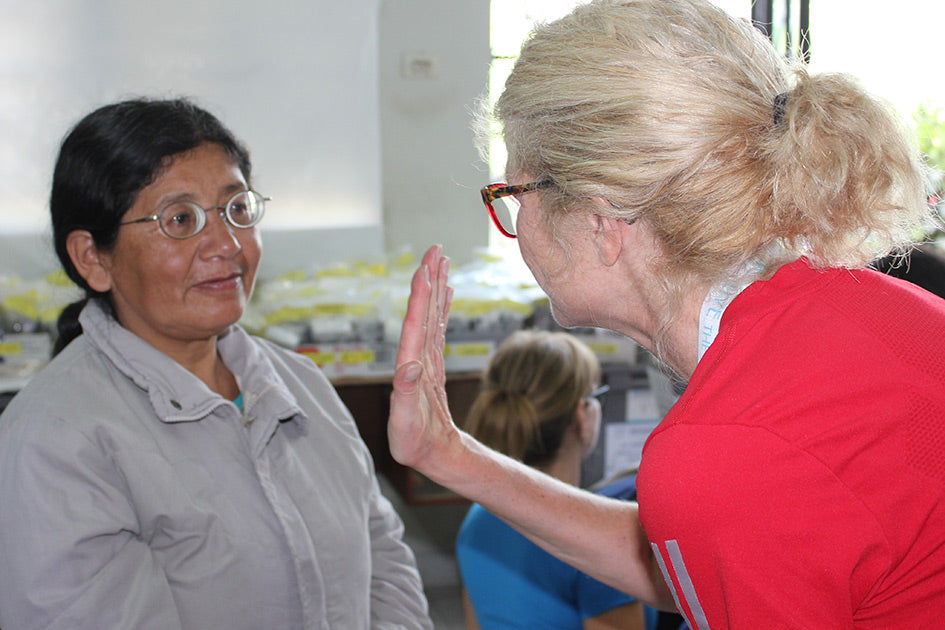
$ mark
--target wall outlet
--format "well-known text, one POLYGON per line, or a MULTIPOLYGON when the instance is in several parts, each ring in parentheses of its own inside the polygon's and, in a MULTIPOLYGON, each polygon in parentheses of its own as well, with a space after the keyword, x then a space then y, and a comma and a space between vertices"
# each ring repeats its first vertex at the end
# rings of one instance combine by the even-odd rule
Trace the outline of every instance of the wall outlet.
POLYGON ((432 53, 419 51, 409 51, 402 54, 401 74, 404 79, 419 80, 430 80, 438 78, 439 74, 439 63, 436 55, 432 53))

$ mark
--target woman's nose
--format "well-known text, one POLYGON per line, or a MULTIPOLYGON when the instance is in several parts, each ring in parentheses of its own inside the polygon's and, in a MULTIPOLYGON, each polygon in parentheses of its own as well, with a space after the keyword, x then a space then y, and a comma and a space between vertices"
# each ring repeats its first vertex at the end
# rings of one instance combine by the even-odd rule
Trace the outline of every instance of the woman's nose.
POLYGON ((209 251, 214 254, 218 252, 222 255, 230 255, 239 251, 242 247, 236 233, 238 229, 230 224, 226 217, 224 208, 214 208, 207 211, 207 222, 202 232, 210 247, 209 251))

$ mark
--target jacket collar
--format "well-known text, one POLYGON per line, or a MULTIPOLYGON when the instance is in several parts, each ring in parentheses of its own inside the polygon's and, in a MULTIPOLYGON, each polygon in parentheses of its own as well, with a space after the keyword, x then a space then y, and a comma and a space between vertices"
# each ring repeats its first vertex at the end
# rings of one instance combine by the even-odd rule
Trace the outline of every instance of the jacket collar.
MULTIPOLYGON (((88 342, 98 349, 126 376, 147 393, 155 412, 163 422, 183 422, 200 420, 221 407, 233 404, 210 389, 198 378, 175 361, 120 325, 100 299, 91 299, 78 318, 88 342)), ((304 420, 300 407, 277 374, 271 362, 241 327, 233 325, 218 338, 218 351, 225 364, 233 373, 243 394, 246 413, 259 417, 304 420)))

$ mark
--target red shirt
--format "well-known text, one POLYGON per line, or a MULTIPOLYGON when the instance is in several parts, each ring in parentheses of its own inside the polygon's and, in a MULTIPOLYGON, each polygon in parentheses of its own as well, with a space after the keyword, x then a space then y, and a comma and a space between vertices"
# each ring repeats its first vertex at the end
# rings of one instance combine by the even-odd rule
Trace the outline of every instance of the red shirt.
POLYGON ((679 607, 694 630, 734 628, 881 629, 942 627, 945 623, 945 300, 914 286, 870 270, 812 270, 803 260, 784 266, 771 280, 752 284, 725 309, 718 336, 699 363, 683 396, 646 442, 638 482, 641 519, 664 575, 675 591, 679 607))

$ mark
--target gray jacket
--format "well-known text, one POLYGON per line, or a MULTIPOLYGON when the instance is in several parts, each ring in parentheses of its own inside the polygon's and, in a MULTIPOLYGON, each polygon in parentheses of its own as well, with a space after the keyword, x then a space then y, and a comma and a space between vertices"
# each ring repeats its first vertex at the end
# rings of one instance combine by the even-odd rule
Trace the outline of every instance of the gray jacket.
POLYGON ((403 524, 380 492, 369 454, 350 415, 322 373, 309 360, 232 327, 219 341, 219 353, 243 392, 245 413, 212 391, 187 370, 121 326, 93 300, 80 315, 84 332, 16 396, 0 419, 0 626, 5 630, 36 628, 248 630, 302 628, 432 628, 413 555, 402 541, 403 524))

